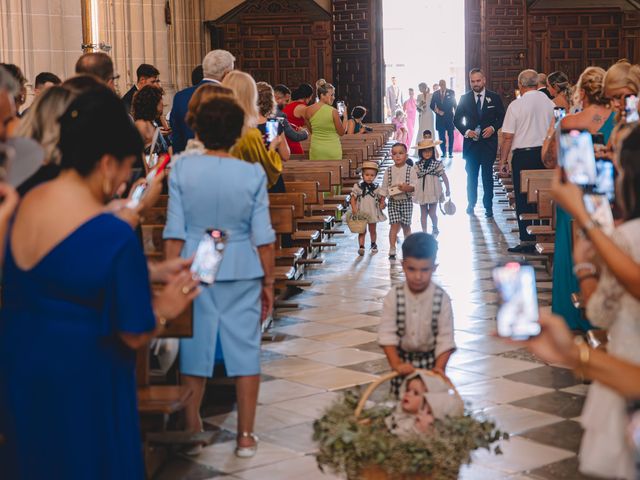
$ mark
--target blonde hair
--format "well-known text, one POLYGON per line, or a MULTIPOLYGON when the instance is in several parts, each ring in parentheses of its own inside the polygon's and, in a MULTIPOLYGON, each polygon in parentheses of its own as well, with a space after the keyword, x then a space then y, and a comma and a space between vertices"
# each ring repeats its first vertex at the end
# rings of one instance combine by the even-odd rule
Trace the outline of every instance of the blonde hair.
POLYGON ((636 94, 640 91, 640 67, 636 65, 631 65, 627 60, 622 60, 611 66, 606 72, 603 79, 603 90, 608 97, 608 92, 615 89, 628 88, 636 94))
POLYGON ((193 130, 195 126, 195 119, 198 107, 203 103, 215 98, 230 98, 235 99, 235 95, 231 89, 214 83, 205 83, 196 89, 189 102, 188 109, 185 120, 188 126, 193 130))
POLYGON ((41 93, 28 110, 22 119, 16 132, 16 136, 32 138, 43 147, 45 154, 43 163, 60 165, 61 153, 58 148, 60 137, 60 125, 58 120, 77 95, 64 87, 52 86, 41 93))
POLYGON ((256 86, 258 91, 258 100, 257 104, 259 113, 263 116, 266 117, 274 113, 276 103, 273 89, 271 85, 266 82, 257 82, 256 86))
MULTIPOLYGON (((597 105, 606 105, 609 103, 604 94, 604 78, 606 71, 600 67, 592 66, 585 69, 579 78, 575 88, 575 95, 578 96, 580 91, 583 91, 590 104, 597 105)), ((576 104, 578 99, 576 98, 576 104)))
POLYGON ((334 86, 326 81, 325 79, 319 79, 316 83, 316 87, 317 97, 319 98, 323 95, 324 95, 328 94, 331 90, 335 90, 334 86))
POLYGON ((258 99, 258 93, 256 84, 253 78, 245 72, 235 70, 228 73, 222 82, 222 85, 231 89, 234 93, 236 101, 243 110, 245 114, 244 126, 243 131, 243 135, 250 129, 256 127, 259 114, 257 105, 258 99))

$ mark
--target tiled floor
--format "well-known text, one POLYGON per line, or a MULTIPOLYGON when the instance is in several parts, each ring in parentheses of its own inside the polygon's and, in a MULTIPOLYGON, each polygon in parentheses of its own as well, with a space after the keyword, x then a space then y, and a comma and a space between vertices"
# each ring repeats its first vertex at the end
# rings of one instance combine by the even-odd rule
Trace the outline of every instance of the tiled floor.
MULTIPOLYGON (((401 263, 387 260, 387 225, 380 225, 380 252, 376 255, 356 256, 357 242, 352 234, 336 237, 339 247, 323 252, 324 263, 309 269, 306 275, 314 284, 293 299, 299 303, 299 309, 279 311, 268 340, 263 343, 263 377, 255 430, 261 439, 257 456, 248 460, 237 459, 233 453, 236 418, 232 403, 225 403, 214 384, 204 402, 217 414, 204 418, 208 429, 222 428, 227 433, 197 457, 175 457, 156 478, 197 480, 216 477, 232 479, 325 479, 338 478, 318 471, 313 454, 315 447, 311 439, 312 423, 343 389, 368 383, 389 369, 376 340, 376 327, 380 319, 382 299, 392 284, 402 280, 401 263)), ((458 214, 440 220, 438 269, 435 278, 452 296, 458 350, 451 359, 448 372, 464 398, 473 410, 493 418, 513 437, 502 445, 504 455, 494 456, 485 451, 473 453, 473 465, 462 468, 460 479, 578 479, 576 454, 581 434, 578 419, 587 389, 567 370, 545 365, 527 353, 492 336, 498 299, 491 278, 491 270, 497 263, 510 259, 505 248, 516 242, 515 223, 507 219, 496 196, 493 220, 486 220, 480 207, 474 217, 465 215, 465 178, 463 160, 457 156, 449 173, 458 214)), ((537 268, 540 305, 550 305, 550 278, 542 268, 537 268)), ((417 208, 414 212, 414 229, 420 229, 417 208)))

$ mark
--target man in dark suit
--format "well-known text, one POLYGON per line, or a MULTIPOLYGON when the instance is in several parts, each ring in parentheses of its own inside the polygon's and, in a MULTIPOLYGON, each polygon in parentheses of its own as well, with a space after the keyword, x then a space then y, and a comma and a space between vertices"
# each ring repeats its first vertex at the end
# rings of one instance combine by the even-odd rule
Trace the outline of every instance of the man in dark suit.
POLYGON ((440 80, 439 85, 439 90, 432 95, 430 107, 436 114, 436 129, 438 132, 439 138, 442 142, 441 147, 444 158, 447 154, 447 144, 449 158, 453 158, 453 149, 454 141, 453 137, 454 131, 454 114, 457 107, 455 93, 452 89, 447 89, 445 80, 440 80))
POLYGON ((187 126, 185 118, 188 110, 188 104, 196 89, 200 86, 207 83, 215 83, 220 84, 226 74, 234 69, 235 58, 229 51, 218 49, 210 52, 205 56, 202 62, 204 78, 197 84, 186 88, 176 93, 173 100, 173 104, 170 116, 170 122, 172 134, 171 139, 174 153, 182 152, 185 148, 188 140, 194 138, 194 132, 187 126))
POLYGON ((478 69, 472 69, 469 75, 471 90, 462 96, 456 111, 454 121, 456 127, 464 137, 463 150, 463 157, 466 161, 468 206, 466 212, 472 215, 477 200, 478 174, 482 169, 483 199, 483 205, 485 209, 485 216, 490 219, 493 215, 492 207, 493 191, 493 166, 496 159, 498 143, 497 132, 502 126, 505 114, 504 106, 499 95, 485 88, 486 80, 482 71, 478 69))
POLYGON ((130 111, 134 96, 137 91, 148 85, 160 87, 161 83, 159 77, 160 72, 157 68, 149 64, 140 64, 136 71, 137 81, 131 88, 122 98, 127 108, 127 111, 130 111))
POLYGON ((544 73, 539 73, 538 76, 538 85, 537 89, 546 95, 551 100, 553 100, 553 96, 550 92, 548 88, 547 81, 547 75, 544 73))

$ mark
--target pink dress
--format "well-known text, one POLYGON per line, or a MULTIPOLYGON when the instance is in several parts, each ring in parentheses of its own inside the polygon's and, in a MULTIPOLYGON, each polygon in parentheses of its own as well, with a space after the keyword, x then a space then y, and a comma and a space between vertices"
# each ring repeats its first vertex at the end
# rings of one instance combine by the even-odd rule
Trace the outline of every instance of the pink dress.
POLYGON ((409 148, 408 141, 407 130, 407 126, 405 121, 401 121, 394 117, 392 120, 392 122, 395 128, 393 139, 398 142, 402 143, 409 148))
POLYGON ((417 110, 417 103, 414 97, 410 97, 403 105, 404 109, 407 119, 407 136, 408 142, 413 141, 416 120, 417 110))

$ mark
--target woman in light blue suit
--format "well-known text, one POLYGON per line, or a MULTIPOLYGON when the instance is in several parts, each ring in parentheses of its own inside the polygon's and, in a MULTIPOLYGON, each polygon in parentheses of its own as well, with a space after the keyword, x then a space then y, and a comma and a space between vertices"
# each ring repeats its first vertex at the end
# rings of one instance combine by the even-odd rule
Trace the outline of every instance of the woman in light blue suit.
POLYGON ((182 339, 180 346, 180 368, 184 384, 192 388, 194 393, 186 409, 186 430, 196 432, 203 428, 199 413, 207 377, 212 377, 217 343, 221 348, 227 374, 235 378, 238 403, 238 434, 236 454, 244 458, 255 454, 257 441, 253 429, 260 377, 260 324, 273 307, 274 257, 275 234, 270 223, 266 176, 260 164, 253 164, 231 157, 228 152, 240 135, 244 120, 243 111, 232 98, 207 97, 195 108, 194 125, 197 137, 205 146, 206 152, 183 156, 176 161, 169 176, 169 201, 166 227, 163 234, 167 258, 192 256, 207 228, 216 228, 228 231, 228 239, 223 258, 214 284, 206 288, 194 303, 194 334, 192 338, 182 339))

